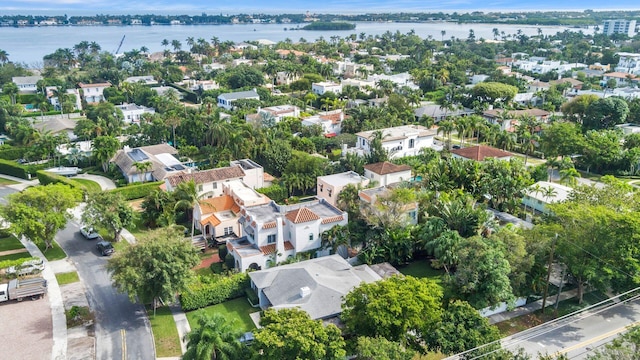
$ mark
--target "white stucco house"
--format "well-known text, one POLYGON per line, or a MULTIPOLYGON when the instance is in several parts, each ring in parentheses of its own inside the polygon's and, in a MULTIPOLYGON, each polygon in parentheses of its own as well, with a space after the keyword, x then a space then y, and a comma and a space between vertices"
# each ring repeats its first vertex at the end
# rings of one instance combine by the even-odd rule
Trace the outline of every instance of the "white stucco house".
POLYGON ((247 114, 244 119, 248 122, 256 124, 269 124, 274 125, 278 123, 286 117, 291 117, 298 118, 300 115, 300 110, 297 106, 285 104, 286 105, 278 105, 264 108, 258 107, 256 114, 247 114))
POLYGON ((310 126, 317 125, 322 127, 323 133, 326 137, 330 137, 335 136, 341 133, 342 123, 345 118, 345 114, 341 109, 334 110, 325 112, 321 112, 315 115, 306 118, 302 120, 302 126, 310 126))
POLYGON ((348 221, 348 214, 331 205, 323 199, 319 199, 291 205, 279 205, 272 201, 264 205, 242 207, 240 219, 242 238, 227 240, 227 248, 234 257, 235 267, 238 271, 265 269, 293 257, 299 252, 312 252, 314 257, 329 255, 331 249, 324 249, 320 235, 325 231, 337 225, 345 226, 348 221))
POLYGON ((100 102, 105 101, 104 92, 103 94, 104 90, 112 85, 108 82, 104 83, 95 83, 91 84, 79 83, 78 86, 80 88, 83 99, 89 104, 99 103, 100 102))
POLYGON ((544 181, 539 181, 525 190, 525 193, 522 199, 522 204, 531 210, 531 208, 540 213, 548 214, 547 205, 554 203, 565 201, 573 191, 572 188, 561 184, 544 181))
POLYGON ((253 90, 237 92, 220 94, 217 98, 217 103, 218 107, 221 107, 227 110, 232 110, 234 106, 233 107, 233 103, 238 100, 247 100, 251 99, 260 100, 260 96, 254 88, 253 90))
POLYGON ((337 83, 331 82, 321 82, 317 83, 312 83, 312 91, 313 93, 318 95, 322 95, 328 92, 332 92, 337 95, 341 93, 342 91, 342 85, 337 83))
POLYGON ((620 72, 638 75, 640 75, 640 53, 635 53, 619 52, 615 54, 619 56, 619 61, 614 71, 620 72))
POLYGON ((356 134, 357 140, 355 149, 356 153, 364 156, 369 154, 371 150, 370 146, 377 132, 381 133, 382 147, 389 152, 391 158, 397 158, 418 155, 423 148, 429 148, 433 147, 436 134, 436 130, 432 130, 420 125, 406 125, 396 127, 360 132, 356 134))
POLYGON ((407 165, 398 165, 388 162, 380 162, 378 163, 368 164, 364 166, 364 177, 376 183, 380 186, 386 186, 388 185, 411 180, 412 176, 411 167, 407 165))
POLYGON ((128 124, 139 123, 141 119, 143 114, 155 114, 155 109, 135 104, 123 103, 125 104, 116 105, 115 107, 121 110, 123 115, 124 122, 128 124))

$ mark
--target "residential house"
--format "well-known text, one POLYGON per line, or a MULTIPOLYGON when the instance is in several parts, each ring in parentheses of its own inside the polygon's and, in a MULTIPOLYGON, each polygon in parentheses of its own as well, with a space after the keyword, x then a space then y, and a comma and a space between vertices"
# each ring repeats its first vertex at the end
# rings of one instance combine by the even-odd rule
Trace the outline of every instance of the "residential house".
POLYGON ((307 54, 304 52, 303 52, 295 50, 281 49, 279 49, 275 51, 280 57, 280 58, 284 59, 292 55, 297 58, 307 54))
POLYGON ((363 64, 355 63, 348 59, 343 61, 337 61, 333 63, 333 70, 335 75, 339 75, 343 77, 349 78, 358 75, 362 75, 363 72, 368 73, 372 73, 374 70, 374 66, 370 64, 363 64))
POLYGON ((519 124, 519 119, 522 117, 532 117, 542 123, 546 123, 549 119, 551 113, 542 109, 532 108, 533 109, 515 110, 509 110, 493 109, 484 111, 482 115, 488 122, 495 125, 499 125, 501 130, 505 131, 514 132, 519 124))
POLYGON ((632 74, 636 75, 640 75, 640 53, 635 53, 619 52, 615 54, 619 56, 619 61, 615 69, 616 72, 620 72, 632 74))
POLYGON ((626 135, 637 133, 640 133, 640 125, 636 124, 628 123, 623 123, 625 124, 621 124, 615 125, 615 128, 619 129, 624 133, 622 134, 626 135))
POLYGON ((41 80, 43 80, 43 76, 20 76, 16 77, 12 77, 12 82, 18 87, 19 93, 24 94, 30 94, 28 93, 35 94, 38 90, 37 83, 41 80))
POLYGON ((65 133, 68 137, 72 141, 78 138, 74 133, 74 130, 76 125, 76 121, 67 117, 56 117, 54 118, 47 118, 46 120, 38 121, 34 120, 32 124, 33 128, 34 128, 41 132, 49 132, 54 135, 65 133))
POLYGON ((150 85, 154 85, 158 84, 158 81, 151 75, 147 75, 143 76, 135 76, 129 77, 124 80, 123 79, 123 83, 135 84, 150 85))
POLYGON ((636 75, 630 73, 620 72, 611 72, 603 74, 603 79, 601 83, 603 85, 607 85, 607 82, 612 79, 616 81, 616 86, 626 86, 630 85, 632 81, 636 79, 636 75))
POLYGON ((339 195, 346 186, 350 185, 366 187, 369 183, 369 179, 358 174, 358 173, 351 171, 323 176, 319 176, 317 179, 317 197, 324 199, 330 204, 337 207, 337 205, 339 195))
POLYGON ((470 84, 475 85, 479 83, 483 82, 490 78, 490 76, 485 74, 474 74, 468 77, 470 84))
POLYGON ((242 207, 240 221, 243 238, 227 240, 227 248, 234 257, 236 270, 242 271, 267 268, 286 260, 295 257, 297 253, 306 252, 312 252, 316 256, 324 256, 330 254, 330 249, 324 249, 320 234, 336 226, 345 226, 348 221, 348 214, 331 205, 323 199, 319 199, 291 205, 279 205, 272 201, 267 204, 255 206, 242 207))
POLYGON ((239 43, 237 43, 233 45, 233 47, 232 51, 239 51, 241 52, 246 49, 253 50, 257 50, 258 48, 257 46, 249 43, 243 42, 239 43))
MULTIPOLYGON (((370 213, 379 215, 383 215, 381 212, 386 210, 382 210, 378 207, 378 203, 381 199, 386 198, 390 195, 397 183, 390 185, 377 187, 360 190, 358 195, 361 202, 360 211, 365 214, 370 213)), ((418 218, 419 205, 417 201, 405 205, 401 208, 399 213, 400 219, 403 223, 409 225, 409 224, 413 225, 417 224, 418 218)))
POLYGON ((232 110, 234 106, 233 107, 233 103, 238 100, 247 100, 251 99, 260 100, 260 97, 255 88, 254 90, 229 93, 225 93, 221 94, 217 97, 217 101, 218 106, 223 108, 227 110, 232 110))
POLYGON ((333 111, 322 112, 302 120, 302 125, 309 126, 318 125, 322 127, 325 137, 332 137, 337 135, 341 133, 341 125, 345 118, 344 112, 340 109, 332 110, 333 111))
POLYGON ((355 288, 363 283, 372 283, 383 278, 366 264, 353 267, 339 255, 332 255, 258 271, 250 272, 251 286, 258 296, 260 307, 266 309, 271 307, 279 309, 284 308, 298 308, 306 312, 313 319, 328 319, 338 316, 341 312, 344 297, 355 288))
POLYGON ((317 83, 312 83, 312 92, 315 94, 319 95, 323 95, 328 92, 332 92, 337 95, 341 94, 342 92, 342 85, 337 83, 331 82, 321 82, 317 83))
POLYGON ((141 119, 143 114, 155 114, 155 109, 135 104, 129 104, 125 103, 120 105, 116 105, 115 107, 121 110, 123 115, 124 122, 128 124, 139 123, 141 119))
POLYGON ((300 76, 294 73, 289 72, 285 71, 280 71, 276 73, 276 84, 279 85, 289 85, 294 82, 300 79, 300 76))
POLYGON ((267 183, 270 177, 272 182, 274 178, 270 175, 264 172, 264 168, 260 165, 252 160, 248 159, 242 159, 238 160, 234 160, 230 162, 230 166, 240 166, 245 174, 241 179, 245 184, 253 189, 257 189, 269 186, 270 184, 267 183))
POLYGON ((419 86, 413 81, 412 75, 407 72, 402 73, 389 75, 383 74, 375 74, 368 77, 368 80, 372 81, 377 84, 381 80, 388 80, 394 83, 397 88, 401 88, 405 86, 413 90, 418 90, 419 86))
POLYGON ((390 153, 390 158, 395 158, 418 155, 423 148, 429 148, 433 147, 436 130, 432 130, 420 125, 405 125, 396 127, 367 131, 360 132, 356 134, 357 138, 355 152, 361 155, 368 155, 371 150, 370 146, 377 132, 381 133, 382 148, 390 153))
POLYGON ((439 105, 435 104, 431 104, 422 106, 414 110, 414 114, 417 122, 424 116, 431 117, 435 123, 439 122, 445 119, 450 116, 457 117, 461 117, 468 116, 474 114, 474 110, 467 108, 457 108, 452 110, 444 108, 439 105))
MULTIPOLYGON (((73 106, 74 110, 82 110, 82 105, 80 91, 79 89, 66 89, 65 91, 67 95, 67 100, 72 102, 75 105, 73 106)), ((54 86, 46 86, 45 89, 46 96, 50 103, 55 109, 59 111, 61 110, 61 106, 58 100, 58 97, 54 95, 58 88, 54 86)))
POLYGON ((548 83, 551 85, 557 85, 562 84, 569 83, 571 89, 579 90, 582 88, 583 82, 569 77, 565 77, 560 79, 551 81, 548 83))
POLYGON ((540 213, 549 214, 547 207, 547 205, 554 203, 565 201, 569 196, 573 190, 572 188, 561 184, 544 181, 539 181, 525 190, 522 200, 523 205, 540 213))
POLYGON ((359 90, 364 91, 368 88, 374 89, 376 86, 375 81, 371 80, 351 79, 343 79, 342 78, 341 83, 343 90, 345 86, 353 86, 358 88, 359 90))
POLYGON ((127 146, 117 152, 111 160, 111 162, 116 164, 127 181, 129 183, 149 181, 157 181, 164 180, 167 176, 177 173, 188 172, 189 168, 176 157, 179 151, 167 144, 156 144, 158 145, 146 146, 132 149, 127 146), (142 170, 136 165, 147 162, 151 164, 149 168, 142 170))
POLYGON ((178 91, 174 88, 169 86, 159 86, 157 87, 151 87, 151 89, 159 95, 165 97, 170 95, 168 94, 175 94, 178 99, 182 99, 183 97, 183 93, 178 91))
POLYGON ((170 192, 174 191, 180 183, 192 181, 195 183, 199 198, 208 198, 220 196, 224 194, 222 184, 234 180, 241 180, 246 174, 240 166, 232 166, 206 170, 201 171, 185 172, 173 174, 164 178, 166 190, 170 192))
POLYGON ((105 88, 111 87, 111 84, 108 82, 104 83, 97 83, 91 84, 79 83, 78 86, 81 90, 81 94, 85 102, 89 104, 93 104, 105 101, 105 98, 103 93, 105 88))
POLYGON ((386 161, 382 162, 364 165, 364 177, 374 182, 380 186, 384 186, 410 180, 412 179, 412 168, 407 165, 397 165, 386 161))
POLYGON ((245 115, 245 120, 251 123, 268 126, 272 126, 280 122, 283 118, 289 117, 298 118, 300 115, 300 110, 297 106, 284 104, 286 105, 280 105, 262 108, 258 107, 256 114, 249 114, 245 115))
POLYGON ((511 153, 495 148, 488 146, 481 145, 464 148, 451 150, 452 158, 458 158, 468 160, 482 161, 488 158, 495 158, 501 160, 510 160, 513 155, 511 153))
POLYGON ((239 223, 241 206, 253 206, 265 204, 272 200, 267 197, 257 192, 248 186, 240 180, 237 179, 222 183, 222 195, 199 200, 198 204, 194 209, 194 219, 196 226, 206 238, 216 239, 217 242, 223 242, 223 239, 236 238, 242 236, 242 230, 239 223))

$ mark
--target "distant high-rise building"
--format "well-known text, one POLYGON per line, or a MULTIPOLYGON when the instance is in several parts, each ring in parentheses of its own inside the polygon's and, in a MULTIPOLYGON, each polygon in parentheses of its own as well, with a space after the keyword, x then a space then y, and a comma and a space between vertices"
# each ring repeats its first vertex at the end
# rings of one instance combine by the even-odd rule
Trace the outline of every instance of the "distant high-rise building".
POLYGON ((625 34, 632 38, 635 34, 636 20, 627 20, 619 19, 617 20, 608 20, 604 21, 603 26, 603 34, 608 35, 612 35, 618 33, 625 34))

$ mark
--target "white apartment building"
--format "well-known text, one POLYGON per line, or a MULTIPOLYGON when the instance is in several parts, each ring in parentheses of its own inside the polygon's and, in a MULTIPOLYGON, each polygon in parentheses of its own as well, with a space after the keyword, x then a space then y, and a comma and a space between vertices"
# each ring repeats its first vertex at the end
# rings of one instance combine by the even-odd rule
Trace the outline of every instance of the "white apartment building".
POLYGON ((615 20, 610 20, 604 21, 602 28, 603 34, 608 35, 612 35, 618 33, 624 34, 632 38, 635 34, 636 20, 631 20, 617 19, 615 20))
POLYGON ((236 269, 240 271, 266 269, 293 257, 298 253, 311 251, 316 256, 330 255, 330 249, 323 249, 321 234, 335 226, 339 225, 344 226, 348 221, 348 215, 325 201, 321 199, 292 205, 279 205, 272 201, 270 203, 256 206, 242 207, 239 223, 243 234, 241 238, 227 241, 228 252, 234 256, 236 269))
POLYGON ((418 155, 423 148, 431 148, 434 144, 434 138, 436 135, 436 130, 432 130, 420 125, 407 125, 395 127, 361 132, 357 133, 357 140, 355 152, 361 155, 368 155, 371 149, 370 146, 371 142, 374 138, 376 132, 380 132, 382 136, 381 140, 383 149, 389 152, 389 158, 395 158, 418 155))

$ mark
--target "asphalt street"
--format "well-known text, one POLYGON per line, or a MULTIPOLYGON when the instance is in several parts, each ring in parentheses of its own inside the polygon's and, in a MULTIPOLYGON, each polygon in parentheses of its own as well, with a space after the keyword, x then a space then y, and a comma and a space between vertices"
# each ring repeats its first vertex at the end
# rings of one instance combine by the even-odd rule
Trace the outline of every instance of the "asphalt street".
POLYGON ((569 359, 586 359, 587 355, 592 354, 594 350, 607 343, 625 331, 628 326, 640 324, 640 298, 627 303, 614 305, 605 309, 597 311, 588 311, 557 323, 543 325, 533 331, 526 331, 515 335, 510 339, 503 340, 503 346, 507 347, 512 350, 521 347, 529 354, 533 356, 540 354, 554 354, 563 353, 567 355, 569 359))
POLYGON ((80 225, 71 220, 65 229, 59 232, 56 237, 57 241, 74 263, 85 286, 90 307, 94 311, 96 318, 96 359, 130 359, 135 360, 154 359, 154 352, 151 331, 142 305, 132 303, 126 295, 118 293, 112 285, 110 277, 105 268, 107 257, 100 256, 95 247, 95 240, 86 240, 79 232, 80 225))

